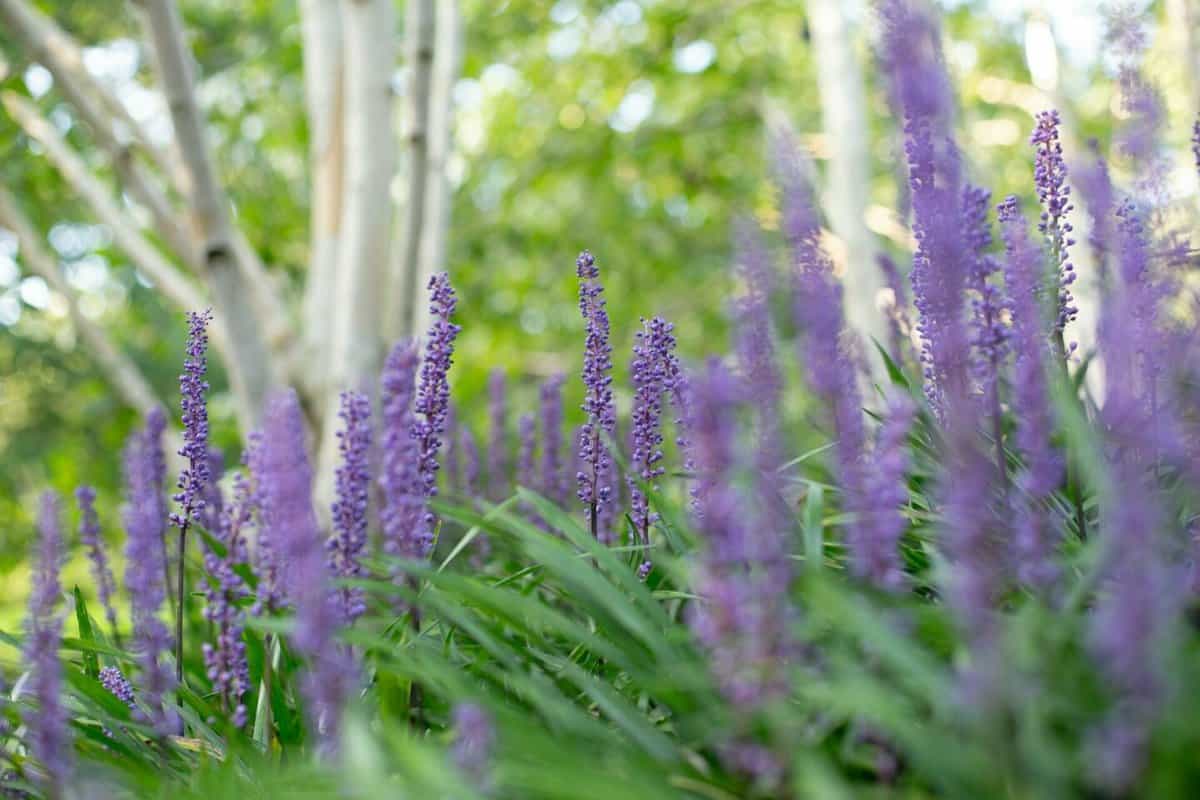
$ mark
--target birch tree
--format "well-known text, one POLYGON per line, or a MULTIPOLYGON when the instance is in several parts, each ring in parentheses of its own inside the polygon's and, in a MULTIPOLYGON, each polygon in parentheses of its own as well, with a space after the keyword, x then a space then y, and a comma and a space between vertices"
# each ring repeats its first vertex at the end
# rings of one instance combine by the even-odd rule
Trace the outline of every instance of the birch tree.
MULTIPOLYGON (((28 0, 0 0, 0 22, 30 60, 43 65, 116 179, 98 174, 32 102, 10 91, 2 97, 4 109, 69 185, 135 268, 156 286, 164 299, 179 310, 214 308, 213 347, 226 366, 240 426, 246 431, 257 425, 266 394, 287 383, 299 389, 327 467, 338 392, 344 388, 371 388, 387 340, 414 333, 416 300, 396 293, 419 293, 423 277, 441 267, 447 208, 443 171, 450 132, 450 95, 457 67, 458 10, 456 3, 411 0, 402 49, 391 0, 302 0, 300 7, 309 138, 308 167, 310 189, 309 260, 302 287, 290 289, 249 245, 218 169, 199 89, 206 77, 198 72, 179 7, 171 0, 135 0, 143 36, 172 129, 170 144, 158 143, 112 91, 85 68, 84 46, 28 0), (394 77, 403 64, 409 79, 403 117, 397 125, 394 77), (400 151, 408 153, 402 174, 395 173, 400 151), (394 181, 407 188, 393 193, 394 181)), ((18 237, 23 265, 63 296, 77 334, 124 403, 142 413, 160 401, 135 363, 101 327, 79 312, 78 299, 45 241, 13 194, 0 188, 0 225, 18 237)))

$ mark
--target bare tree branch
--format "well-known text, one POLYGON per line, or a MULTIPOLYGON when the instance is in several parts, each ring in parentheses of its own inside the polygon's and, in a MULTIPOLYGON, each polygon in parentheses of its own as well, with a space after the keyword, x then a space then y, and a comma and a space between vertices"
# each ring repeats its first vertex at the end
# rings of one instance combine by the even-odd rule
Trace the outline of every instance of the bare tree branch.
POLYGON ((27 134, 42 145, 46 154, 66 180, 91 208, 101 222, 108 226, 118 247, 128 255, 134 265, 161 289, 166 298, 182 309, 188 310, 202 307, 206 303, 202 292, 139 233, 133 222, 119 206, 110 192, 67 144, 49 121, 42 117, 30 102, 12 92, 5 92, 1 98, 6 110, 27 134))
POLYGON ((405 198, 402 206, 399 245, 392 267, 388 294, 394 306, 385 317, 384 334, 388 340, 413 335, 420 274, 420 249, 425 221, 429 137, 430 87, 433 69, 436 18, 433 0, 408 0, 405 32, 405 58, 409 72, 405 140, 407 152, 407 176, 405 198))
POLYGON ((99 136, 110 136, 124 148, 131 144, 169 176, 175 171, 171 159, 151 142, 141 126, 115 96, 85 69, 79 44, 49 18, 24 0, 0 0, 0 16, 10 34, 28 49, 32 57, 51 72, 59 88, 84 119, 96 128, 99 136), (100 120, 111 120, 108 125, 100 120))
POLYGON ((74 328, 95 357, 97 365, 125 403, 143 415, 161 404, 147 380, 137 365, 110 340, 101 327, 82 313, 79 307, 77 291, 67 283, 56 258, 44 247, 41 239, 13 196, 4 188, 0 186, 0 225, 12 231, 19 241, 22 260, 31 270, 42 277, 52 289, 64 296, 74 328))
POLYGON ((264 336, 255 313, 254 294, 263 289, 246 280, 244 250, 236 246, 228 200, 217 184, 206 141, 203 121, 195 95, 191 63, 178 10, 170 0, 140 0, 145 24, 151 40, 180 152, 191 180, 189 197, 197 229, 203 242, 202 262, 220 316, 224 319, 235 346, 228 355, 227 364, 241 422, 246 429, 256 427, 268 389, 277 381, 264 336))
MULTIPOLYGON (((422 231, 417 290, 422 290, 431 275, 444 268, 447 233, 449 228, 451 195, 446 169, 452 143, 452 108, 453 88, 458 77, 461 59, 461 41, 460 18, 457 0, 441 0, 437 5, 436 34, 429 106, 429 154, 426 171, 425 217, 422 231)), ((417 303, 413 321, 413 331, 426 330, 429 321, 427 303, 417 303)))
POLYGON ((310 252, 303 311, 306 360, 320 366, 306 374, 318 374, 327 369, 333 316, 330 312, 330 302, 334 292, 342 218, 345 125, 343 84, 344 72, 340 0, 301 0, 301 12, 310 160, 312 170, 310 252))

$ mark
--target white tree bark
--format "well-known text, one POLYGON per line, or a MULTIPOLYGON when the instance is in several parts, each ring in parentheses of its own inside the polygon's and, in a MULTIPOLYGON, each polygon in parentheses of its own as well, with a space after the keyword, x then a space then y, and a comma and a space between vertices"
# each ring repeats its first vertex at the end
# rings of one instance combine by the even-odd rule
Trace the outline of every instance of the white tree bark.
POLYGON ((330 371, 333 400, 342 388, 361 388, 371 383, 381 359, 380 321, 391 234, 390 187, 393 171, 395 143, 393 130, 391 77, 394 66, 394 30, 392 5, 385 0, 342 0, 345 64, 345 152, 344 196, 335 288, 328 311, 334 318, 330 371))
POLYGON ((405 36, 405 57, 409 77, 405 103, 406 187, 401 209, 399 244, 389 280, 389 309, 384 322, 384 336, 389 340, 413 335, 420 273, 420 249, 425 221, 429 142, 430 90, 433 68, 436 17, 434 0, 408 0, 405 36))
POLYGON ((44 246, 41 239, 13 196, 0 186, 0 225, 16 234, 20 247, 21 261, 34 272, 42 277, 52 289, 64 297, 73 326, 94 357, 96 364, 126 404, 143 415, 161 403, 138 366, 108 338, 103 329, 80 311, 77 291, 67 283, 57 260, 44 246))
POLYGON ((429 146, 425 180, 425 206, 415 291, 416 296, 412 330, 414 334, 427 328, 429 323, 428 304, 424 302, 424 288, 431 276, 444 268, 450 213, 451 194, 446 172, 447 163, 452 147, 453 115, 453 89, 459 74, 461 59, 461 27, 457 0, 442 0, 437 4, 436 31, 429 104, 428 135, 429 146))
MULTIPOLYGON (((885 319, 876 304, 883 281, 876 263, 874 238, 866 223, 865 214, 869 199, 870 156, 863 82, 860 66, 855 54, 854 37, 841 0, 809 0, 807 5, 815 57, 824 131, 830 148, 828 172, 823 194, 832 229, 845 245, 845 272, 843 278, 848 324, 860 337, 885 341, 885 319)), ((872 348, 868 348, 873 365, 876 360, 872 348)))
POLYGON ((231 385, 237 402, 238 416, 245 430, 256 428, 267 392, 277 380, 252 298, 260 290, 246 284, 244 266, 240 268, 228 201, 218 185, 208 150, 203 121, 195 95, 191 63, 178 10, 170 0, 140 0, 145 23, 155 52, 159 75, 167 98, 177 143, 190 179, 189 198, 195 225, 202 244, 201 258, 215 303, 214 314, 224 320, 234 345, 227 361, 231 385))
POLYGON ((373 393, 383 352, 381 329, 391 237, 390 186, 393 174, 395 144, 391 79, 395 64, 393 8, 390 0, 341 0, 344 66, 344 174, 342 214, 334 290, 325 307, 333 321, 328 368, 321 372, 325 381, 319 388, 323 427, 319 432, 317 496, 318 509, 326 516, 337 452, 336 423, 340 392, 349 389, 373 393))
MULTIPOLYGON (((345 127, 343 90, 344 68, 340 0, 301 0, 301 12, 310 162, 312 173, 309 264, 303 308, 305 355, 314 377, 328 369, 333 316, 330 307, 335 288, 342 217, 345 127)), ((310 385, 308 392, 318 391, 323 387, 310 385)))

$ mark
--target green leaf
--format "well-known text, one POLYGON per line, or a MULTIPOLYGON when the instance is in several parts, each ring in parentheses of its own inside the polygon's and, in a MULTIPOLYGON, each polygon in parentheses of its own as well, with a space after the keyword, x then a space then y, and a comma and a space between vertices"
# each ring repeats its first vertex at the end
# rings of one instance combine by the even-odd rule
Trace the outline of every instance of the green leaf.
MULTIPOLYGON (((81 641, 91 644, 95 642, 95 637, 87 609, 86 603, 78 586, 73 589, 76 619, 81 641)), ((83 662, 85 671, 91 678, 98 678, 100 669, 98 658, 94 650, 83 650, 83 662)))

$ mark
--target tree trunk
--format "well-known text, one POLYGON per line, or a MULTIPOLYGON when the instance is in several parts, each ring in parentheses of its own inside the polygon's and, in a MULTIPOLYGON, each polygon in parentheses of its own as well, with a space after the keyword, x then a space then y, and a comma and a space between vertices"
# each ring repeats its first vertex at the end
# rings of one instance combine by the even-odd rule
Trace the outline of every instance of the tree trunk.
MULTIPOLYGON (((875 257, 875 240, 865 221, 865 212, 868 204, 871 160, 862 74, 855 52, 854 38, 841 0, 809 0, 807 6, 815 55, 824 133, 829 146, 829 162, 824 191, 825 205, 833 231, 843 242, 845 250, 845 269, 842 279, 845 294, 847 320, 851 328, 868 343, 871 338, 882 343, 886 334, 885 318, 877 306, 877 298, 883 282, 875 257)), ((868 347, 870 363, 875 366, 874 348, 868 347)))
POLYGON ((333 316, 329 307, 334 293, 342 221, 343 185, 345 146, 343 33, 339 0, 301 0, 301 12, 304 47, 304 70, 309 138, 309 151, 312 174, 309 266, 303 307, 305 360, 309 364, 307 394, 323 399, 324 386, 318 377, 328 370, 333 316))

